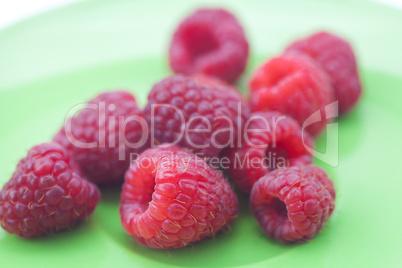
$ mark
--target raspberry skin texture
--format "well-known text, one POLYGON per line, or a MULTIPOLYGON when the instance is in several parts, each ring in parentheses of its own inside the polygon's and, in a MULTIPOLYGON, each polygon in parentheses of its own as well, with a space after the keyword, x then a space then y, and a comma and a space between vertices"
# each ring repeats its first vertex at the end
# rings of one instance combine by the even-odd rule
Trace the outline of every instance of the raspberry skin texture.
POLYGON ((302 127, 306 120, 318 110, 322 119, 315 123, 308 125, 305 129, 314 137, 318 136, 332 119, 332 117, 326 115, 325 107, 333 101, 334 97, 332 88, 328 77, 313 60, 308 57, 301 54, 293 53, 286 53, 288 54, 270 59, 257 69, 253 75, 249 85, 251 95, 250 104, 252 111, 264 111, 271 110, 280 112, 289 115, 298 121, 302 127))
POLYGON ((230 163, 226 171, 240 189, 245 193, 250 193, 252 187, 259 179, 274 169, 292 166, 301 166, 311 164, 313 159, 312 155, 306 148, 314 149, 314 145, 313 140, 308 133, 303 134, 299 125, 292 117, 283 115, 278 112, 257 112, 251 114, 249 121, 241 147, 237 147, 229 148, 223 152, 223 156, 228 158, 230 163))
POLYGON ((242 27, 234 15, 227 11, 222 9, 205 9, 197 10, 182 21, 174 33, 169 50, 169 60, 172 70, 176 73, 188 75, 203 74, 217 77, 229 83, 233 83, 238 79, 245 69, 249 51, 249 45, 242 27))
POLYGON ((135 98, 131 93, 121 90, 117 91, 107 91, 100 94, 88 102, 86 108, 81 110, 78 114, 69 119, 59 132, 55 136, 53 140, 65 147, 71 158, 78 168, 79 173, 89 180, 99 185, 106 185, 123 183, 124 177, 124 173, 128 169, 131 158, 148 147, 148 131, 147 127, 143 128, 141 124, 146 124, 143 111, 137 106, 135 98), (71 132, 65 130, 70 124, 71 132))
POLYGON ((190 153, 183 151, 175 145, 169 148, 152 148, 144 151, 126 173, 123 189, 121 196, 120 211, 122 225, 125 231, 134 237, 137 242, 148 247, 161 249, 172 248, 180 248, 207 237, 214 236, 218 231, 228 227, 238 214, 238 202, 235 194, 220 172, 211 168, 201 159, 190 153))
POLYGON ((256 219, 266 235, 284 243, 300 243, 308 241, 320 231, 332 213, 335 207, 335 191, 333 182, 331 181, 325 171, 318 167, 309 165, 309 166, 284 168, 273 171, 261 178, 252 188, 250 199, 250 207, 256 219))
POLYGON ((344 115, 353 109, 360 98, 362 92, 362 88, 357 66, 357 61, 352 47, 347 41, 336 35, 326 32, 318 32, 304 39, 296 41, 290 45, 286 50, 286 52, 298 52, 309 56, 316 61, 329 76, 334 90, 335 99, 339 101, 339 114, 344 115))
POLYGON ((100 193, 97 187, 93 184, 83 179, 71 168, 66 151, 59 144, 53 143, 45 143, 33 147, 28 153, 26 157, 20 160, 14 173, 9 181, 5 184, 0 192, 0 216, 1 226, 9 233, 25 238, 46 235, 72 228, 76 223, 90 216, 93 212, 100 199, 100 193))
POLYGON ((145 108, 145 114, 152 133, 151 144, 174 143, 181 147, 186 148, 201 157, 210 158, 218 157, 222 150, 226 147, 236 142, 250 113, 248 105, 237 90, 223 82, 203 76, 189 77, 181 75, 176 75, 164 79, 155 85, 150 92, 148 96, 148 102, 145 108))

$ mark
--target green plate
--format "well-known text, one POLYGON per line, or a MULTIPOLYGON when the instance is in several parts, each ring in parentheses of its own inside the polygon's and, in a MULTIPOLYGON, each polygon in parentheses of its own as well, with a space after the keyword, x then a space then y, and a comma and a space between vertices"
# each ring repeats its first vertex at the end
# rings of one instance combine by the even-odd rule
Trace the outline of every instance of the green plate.
MULTIPOLYGON (((311 242, 300 245, 284 246, 265 237, 249 211, 246 197, 240 197, 242 203, 240 213, 231 230, 183 249, 166 251, 149 249, 135 243, 121 228, 118 211, 119 189, 111 189, 103 193, 102 201, 91 218, 73 230, 48 237, 24 240, 0 230, 0 267, 83 267, 230 266, 269 267, 284 266, 309 267, 400 267, 401 257, 402 223, 402 165, 399 160, 402 147, 402 109, 400 104, 402 97, 402 12, 374 3, 355 1, 269 1, 263 0, 229 1, 219 3, 237 14, 247 30, 252 52, 248 72, 263 59, 280 53, 290 40, 320 29, 327 29, 341 34, 352 42, 358 55, 365 91, 359 106, 349 115, 330 127, 339 135, 339 151, 330 151, 331 158, 340 161, 335 167, 317 160, 332 176, 337 188, 336 210, 325 228, 311 242)), ((113 1, 81 2, 46 13, 0 31, 0 187, 9 179, 18 161, 33 144, 48 141, 61 125, 69 108, 88 99, 101 90, 115 88, 127 88, 134 92, 141 105, 145 104, 147 93, 153 83, 169 74, 166 58, 166 52, 172 31, 182 17, 195 8, 205 4, 189 1, 113 1)), ((321 153, 326 151, 326 135, 316 142, 321 153)), ((244 89, 246 77, 239 84, 244 89)), ((208 1, 215 6, 217 1, 208 1)))

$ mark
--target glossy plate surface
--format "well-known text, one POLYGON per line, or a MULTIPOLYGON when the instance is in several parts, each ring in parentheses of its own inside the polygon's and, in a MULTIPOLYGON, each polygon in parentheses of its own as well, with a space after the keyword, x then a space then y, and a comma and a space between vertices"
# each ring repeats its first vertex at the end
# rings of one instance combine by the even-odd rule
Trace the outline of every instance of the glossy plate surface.
MULTIPOLYGON (((302 245, 284 246, 266 238, 249 211, 247 197, 240 197, 242 204, 239 217, 228 231, 184 249, 166 251, 149 249, 134 243, 121 227, 118 213, 119 189, 111 189, 104 192, 101 202, 93 216, 75 229, 49 237, 24 240, 0 231, 0 267, 139 267, 176 266, 323 267, 358 267, 399 266, 401 261, 402 219, 402 167, 400 156, 402 145, 402 67, 402 38, 400 34, 402 25, 402 11, 369 2, 351 1, 250 1, 223 1, 220 5, 234 11, 245 26, 251 45, 252 52, 248 72, 264 59, 280 53, 289 41, 320 29, 326 29, 341 34, 352 42, 357 52, 365 90, 361 103, 350 115, 339 120, 339 163, 334 167, 317 160, 317 164, 323 166, 334 180, 337 190, 336 210, 325 228, 310 242, 302 245)), ((141 105, 145 105, 147 92, 155 82, 169 74, 166 59, 166 52, 172 31, 181 18, 197 7, 207 5, 192 1, 91 1, 74 4, 27 20, 0 32, 0 187, 9 179, 19 159, 35 144, 48 141, 61 125, 68 110, 74 105, 85 101, 104 89, 127 88, 135 94, 141 105)), ((316 143, 321 153, 326 151, 325 133, 316 143)), ((239 84, 244 90, 247 74, 239 84)), ((208 1, 216 7, 216 1, 208 1)))

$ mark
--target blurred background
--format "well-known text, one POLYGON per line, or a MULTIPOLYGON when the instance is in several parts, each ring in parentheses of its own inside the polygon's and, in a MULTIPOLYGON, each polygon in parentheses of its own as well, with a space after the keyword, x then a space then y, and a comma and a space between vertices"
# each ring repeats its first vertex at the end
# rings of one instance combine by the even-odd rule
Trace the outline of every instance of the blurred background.
POLYGON ((145 1, 111 0, 89 1, 63 0, 20 0, 8 1, 2 0, 0 6, 0 29, 3 37, 0 44, 0 88, 8 87, 39 80, 45 77, 68 72, 82 68, 115 62, 121 59, 144 58, 148 55, 160 55, 165 56, 172 32, 181 19, 198 6, 224 6, 237 15, 244 26, 251 44, 252 57, 250 67, 255 61, 255 57, 265 57, 281 53, 282 48, 292 40, 322 29, 332 31, 350 40, 357 50, 357 54, 365 66, 383 69, 395 73, 395 68, 388 63, 395 60, 393 54, 399 53, 401 45, 395 41, 395 34, 400 31, 399 18, 400 14, 398 8, 402 8, 402 0, 359 0, 321 1, 317 0, 301 1, 267 1, 263 0, 239 1, 145 1), (387 44, 386 54, 373 51, 376 46, 387 44), (380 17, 382 10, 388 15, 380 17), (158 26, 158 31, 151 30, 158 26), (362 58, 362 54, 369 55, 362 58), (394 11, 387 6, 392 6, 394 11))

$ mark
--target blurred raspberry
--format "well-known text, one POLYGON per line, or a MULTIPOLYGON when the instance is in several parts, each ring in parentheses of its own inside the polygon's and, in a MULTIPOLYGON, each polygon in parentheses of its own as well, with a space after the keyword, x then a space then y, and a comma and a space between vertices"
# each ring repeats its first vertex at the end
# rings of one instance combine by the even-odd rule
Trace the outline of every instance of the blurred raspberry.
POLYGON ((248 44, 243 29, 237 20, 234 15, 223 9, 199 9, 184 20, 178 27, 171 42, 169 53, 170 65, 174 72, 189 75, 200 73, 217 77, 227 82, 232 83, 236 81, 243 72, 246 65, 248 54, 248 44))
POLYGON ((67 123, 63 127, 60 132, 55 135, 54 140, 64 146, 69 154, 72 160, 78 167, 80 173, 89 180, 99 185, 122 183, 124 179, 124 173, 128 168, 131 159, 148 147, 148 129, 140 124, 146 124, 143 112, 137 105, 134 97, 131 93, 124 91, 111 91, 101 93, 93 99, 89 101, 85 108, 73 117, 68 119, 67 123))
POLYGON ((289 115, 298 121, 302 127, 308 118, 317 112, 321 120, 306 127, 306 129, 314 138, 322 132, 326 125, 332 118, 332 111, 327 116, 325 107, 333 101, 334 97, 332 88, 329 79, 316 63, 306 56, 289 53, 282 56, 273 58, 266 62, 256 70, 250 82, 249 88, 251 92, 251 97, 250 104, 253 111, 265 111, 270 110, 277 111, 289 115))
POLYGON ((322 68, 330 77, 334 91, 335 99, 339 101, 339 114, 345 114, 351 110, 357 103, 361 95, 362 89, 357 67, 356 57, 355 56, 352 48, 347 41, 333 34, 325 32, 318 32, 304 39, 292 43, 286 50, 288 52, 300 52, 306 54, 319 63, 322 68))

